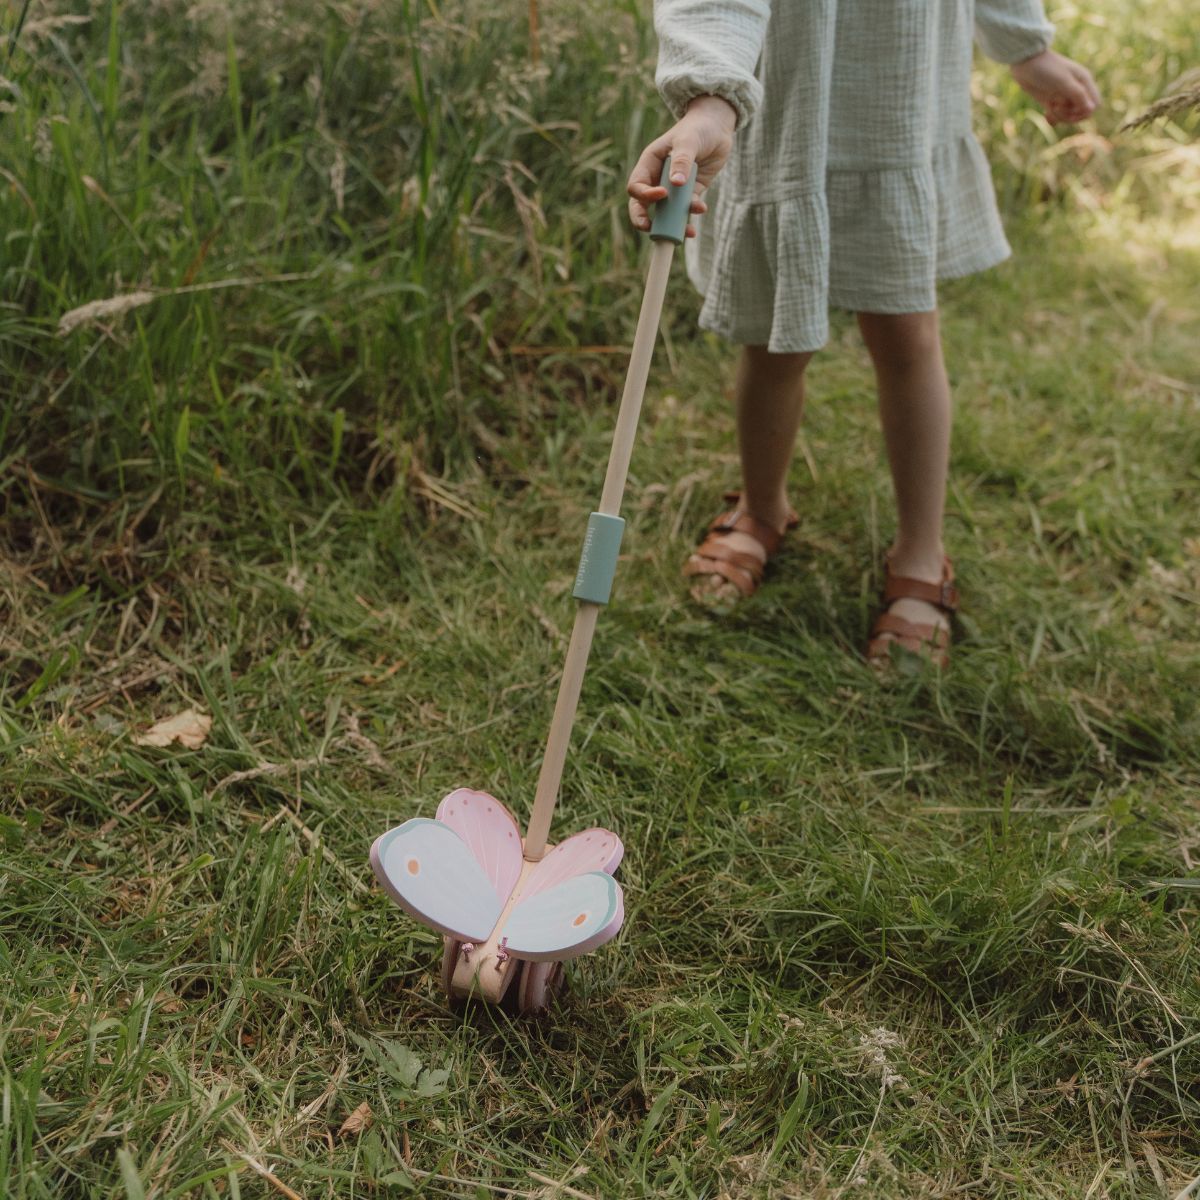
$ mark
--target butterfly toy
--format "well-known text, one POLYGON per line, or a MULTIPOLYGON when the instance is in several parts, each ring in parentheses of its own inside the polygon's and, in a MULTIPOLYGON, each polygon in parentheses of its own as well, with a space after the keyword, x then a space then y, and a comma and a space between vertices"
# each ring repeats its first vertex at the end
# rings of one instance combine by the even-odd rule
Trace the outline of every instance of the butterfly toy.
POLYGON ((517 1007, 524 1013, 544 1010, 561 981, 561 962, 598 947, 616 935, 624 918, 623 894, 613 875, 624 853, 620 840, 608 830, 594 829, 572 835, 533 863, 525 861, 517 823, 506 807, 487 793, 460 788, 442 799, 434 820, 415 818, 379 837, 371 849, 371 864, 383 888, 406 912, 445 936, 441 983, 450 996, 478 993, 498 1004, 517 980, 517 1007))
POLYGON ((613 877, 624 851, 616 834, 594 827, 552 846, 547 841, 598 613, 609 598, 624 525, 619 513, 674 250, 684 240, 696 170, 685 185, 672 185, 668 158, 660 180, 665 196, 656 206, 650 237, 654 243, 599 508, 588 519, 573 595, 579 601, 527 831, 522 838, 512 813, 486 792, 461 788, 442 798, 434 818, 413 818, 381 835, 371 847, 370 862, 381 887, 408 914, 444 935, 441 983, 451 999, 475 995, 495 1004, 514 994, 520 1013, 542 1012, 563 984, 563 962, 599 947, 617 935, 624 918, 623 891, 613 877))

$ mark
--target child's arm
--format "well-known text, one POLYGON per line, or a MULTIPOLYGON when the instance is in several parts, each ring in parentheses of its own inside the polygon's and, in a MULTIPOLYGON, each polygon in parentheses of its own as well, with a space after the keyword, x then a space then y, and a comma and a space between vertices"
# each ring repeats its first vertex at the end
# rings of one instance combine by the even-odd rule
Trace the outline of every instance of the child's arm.
POLYGON ((1051 125, 1084 120, 1099 106, 1100 96, 1090 73, 1081 65, 1051 50, 1054 28, 1047 20, 1040 0, 976 0, 976 38, 985 54, 996 61, 1007 64, 1017 84, 1042 106, 1051 125))
POLYGON ((716 95, 727 101, 736 112, 739 126, 745 124, 762 100, 762 86, 755 76, 770 12, 770 0, 654 0, 654 22, 659 45, 659 55, 655 81, 662 98, 677 119, 684 115, 692 98, 702 95, 716 95))
MULTIPOLYGON (((724 164, 732 146, 732 133, 750 119, 762 98, 762 87, 754 75, 769 17, 769 0, 654 0, 654 16, 660 51, 655 82, 663 99, 676 118, 676 124, 644 149, 628 180, 630 218, 637 229, 649 229, 649 206, 667 194, 659 184, 664 158, 672 156, 672 182, 683 183, 695 163, 701 194, 724 164)), ((704 213, 705 204, 697 195, 692 204, 692 213, 704 213)))

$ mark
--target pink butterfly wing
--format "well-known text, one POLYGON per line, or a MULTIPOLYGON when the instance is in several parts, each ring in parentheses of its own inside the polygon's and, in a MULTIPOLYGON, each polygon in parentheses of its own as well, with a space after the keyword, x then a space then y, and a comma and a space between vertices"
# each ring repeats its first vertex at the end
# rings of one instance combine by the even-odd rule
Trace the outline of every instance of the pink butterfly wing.
POLYGON ((570 879, 592 872, 614 873, 623 856, 623 846, 619 838, 609 830, 594 828, 571 836, 551 849, 531 871, 521 892, 522 901, 560 885, 570 879))
POLYGON ((444 797, 437 810, 436 819, 454 830, 466 845, 495 889, 502 903, 508 900, 520 876, 523 860, 520 832, 513 816, 503 804, 487 793, 464 788, 460 788, 444 797))

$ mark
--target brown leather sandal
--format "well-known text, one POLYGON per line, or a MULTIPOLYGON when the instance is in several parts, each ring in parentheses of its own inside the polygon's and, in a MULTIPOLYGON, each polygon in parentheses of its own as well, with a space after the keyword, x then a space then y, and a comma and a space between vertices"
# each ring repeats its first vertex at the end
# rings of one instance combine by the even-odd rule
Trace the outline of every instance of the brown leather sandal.
POLYGON ((906 598, 922 600, 932 605, 949 618, 957 611, 959 602, 951 560, 947 556, 943 563, 943 575, 940 584, 892 574, 890 559, 886 564, 886 575, 883 599, 884 610, 875 621, 866 653, 867 662, 875 668, 883 668, 891 664, 891 646, 895 644, 909 651, 927 658, 937 667, 944 668, 949 664, 950 629, 932 624, 911 622, 892 613, 889 608, 894 601, 906 598))
MULTIPOLYGON (((708 527, 707 535, 682 569, 685 576, 706 575, 719 575, 735 586, 744 598, 753 595, 762 581, 766 563, 778 550, 784 535, 772 527, 742 511, 740 491, 730 491, 723 494, 723 500, 734 504, 734 508, 718 516, 708 527), (727 543, 727 534, 737 532, 750 536, 762 546, 766 557, 762 562, 754 555, 733 550, 727 543)), ((799 518, 794 510, 789 510, 786 529, 790 530, 798 524, 799 518)))

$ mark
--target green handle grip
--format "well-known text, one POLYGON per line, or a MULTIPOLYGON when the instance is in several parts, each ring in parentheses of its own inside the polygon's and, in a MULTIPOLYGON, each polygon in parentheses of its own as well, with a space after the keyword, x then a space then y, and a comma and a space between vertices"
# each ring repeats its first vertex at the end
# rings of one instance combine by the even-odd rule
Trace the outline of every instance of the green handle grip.
POLYGON ((625 523, 622 518, 593 511, 589 517, 573 594, 576 599, 597 604, 608 604, 625 523))
POLYGON ((670 180, 671 160, 669 155, 664 163, 659 185, 667 188, 668 196, 656 204, 649 237, 656 241, 669 240, 680 246, 684 241, 697 170, 694 164, 687 182, 681 185, 673 185, 670 180))

